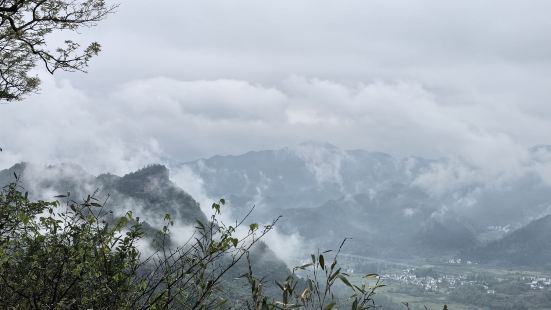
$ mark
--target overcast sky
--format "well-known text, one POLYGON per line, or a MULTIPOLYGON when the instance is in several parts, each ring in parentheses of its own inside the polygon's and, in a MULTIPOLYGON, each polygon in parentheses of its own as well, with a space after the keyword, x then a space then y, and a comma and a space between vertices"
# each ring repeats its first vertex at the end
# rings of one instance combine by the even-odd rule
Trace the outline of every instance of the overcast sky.
POLYGON ((480 166, 497 165, 501 168, 526 159, 525 147, 537 144, 551 144, 551 20, 551 1, 464 0, 460 1, 352 0, 331 1, 319 0, 227 0, 213 1, 157 0, 122 0, 118 12, 95 28, 87 30, 82 34, 83 41, 98 40, 103 46, 103 52, 92 62, 88 74, 59 74, 54 77, 44 76, 41 93, 19 103, 0 106, 0 142, 4 150, 0 159, 2 168, 21 160, 40 162, 74 161, 95 172, 109 170, 120 173, 154 161, 184 161, 202 157, 293 145, 308 140, 329 142, 344 148, 359 148, 388 152, 395 155, 454 156, 480 166))

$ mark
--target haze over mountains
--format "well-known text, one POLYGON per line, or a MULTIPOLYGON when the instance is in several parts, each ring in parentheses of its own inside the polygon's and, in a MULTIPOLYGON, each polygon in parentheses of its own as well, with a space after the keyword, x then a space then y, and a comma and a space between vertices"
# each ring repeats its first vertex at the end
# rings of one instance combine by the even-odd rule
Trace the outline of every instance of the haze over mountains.
POLYGON ((346 237, 352 238, 346 250, 353 254, 396 259, 453 257, 463 255, 477 261, 499 264, 540 267, 543 260, 551 257, 551 253, 541 251, 551 231, 548 226, 551 197, 551 187, 537 168, 549 162, 551 148, 542 146, 529 149, 530 158, 520 170, 517 166, 514 174, 504 172, 501 177, 485 181, 475 177, 483 172, 453 159, 430 159, 415 157, 397 158, 387 154, 362 150, 342 150, 334 145, 310 142, 291 148, 248 152, 240 155, 218 156, 180 164, 172 164, 172 178, 167 167, 155 165, 121 177, 105 173, 96 177, 85 173, 85 167, 67 164, 44 169, 22 164, 0 172, 0 181, 5 184, 13 179, 13 172, 23 173, 29 191, 41 198, 52 197, 60 192, 89 193, 99 187, 102 193, 111 193, 112 205, 122 205, 121 212, 131 207, 153 224, 166 212, 173 213, 182 224, 192 223, 195 218, 206 219, 198 203, 182 189, 200 188, 204 195, 214 200, 223 197, 229 201, 232 219, 241 217, 255 205, 252 221, 267 222, 282 214, 278 229, 284 238, 294 236, 313 247, 334 248, 346 237), (194 184, 178 182, 179 174, 185 172, 194 184), (541 257, 536 260, 525 259, 533 256, 541 257))
POLYGON ((450 255, 497 240, 532 221, 548 214, 551 200, 551 189, 540 168, 549 163, 549 147, 539 146, 527 150, 529 157, 522 167, 511 167, 511 171, 504 171, 492 180, 477 177, 487 172, 453 159, 429 159, 416 157, 396 158, 387 154, 362 150, 342 150, 332 145, 319 143, 306 143, 294 148, 252 152, 235 156, 218 156, 183 164, 202 180, 206 193, 212 197, 226 196, 235 208, 256 205, 256 216, 263 219, 283 215, 279 228, 288 233, 297 233, 308 239, 314 239, 326 246, 337 244, 343 237, 352 237, 357 254, 405 257, 412 256, 450 255))

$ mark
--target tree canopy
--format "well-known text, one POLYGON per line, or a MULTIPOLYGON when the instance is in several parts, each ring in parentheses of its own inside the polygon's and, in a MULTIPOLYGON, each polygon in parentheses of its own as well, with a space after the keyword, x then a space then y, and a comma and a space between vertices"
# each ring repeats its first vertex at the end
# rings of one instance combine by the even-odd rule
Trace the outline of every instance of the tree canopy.
POLYGON ((94 26, 115 10, 116 6, 107 4, 105 0, 0 0, 0 102, 20 100, 26 95, 37 90, 41 81, 37 75, 31 72, 37 65, 41 65, 51 74, 59 70, 66 71, 84 71, 92 57, 98 54, 101 48, 100 43, 92 42, 85 47, 70 39, 65 40, 61 45, 53 45, 48 36, 53 33, 76 32, 82 28, 94 26))

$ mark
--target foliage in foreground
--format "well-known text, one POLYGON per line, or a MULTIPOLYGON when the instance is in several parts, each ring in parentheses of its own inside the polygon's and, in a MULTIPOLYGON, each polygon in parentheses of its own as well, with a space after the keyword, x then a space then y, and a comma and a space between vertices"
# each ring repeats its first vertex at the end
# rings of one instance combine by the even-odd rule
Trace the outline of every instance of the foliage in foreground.
POLYGON ((226 203, 223 199, 212 205, 214 215, 206 222, 197 221, 195 232, 185 244, 175 245, 171 238, 170 228, 174 223, 170 215, 164 215, 165 225, 152 236, 144 234, 143 223, 129 212, 123 217, 115 217, 107 206, 107 200, 100 202, 94 194, 79 202, 71 199, 70 194, 55 197, 67 202, 31 201, 17 181, 1 189, 0 196, 0 307, 4 309, 247 309, 263 310, 284 309, 316 309, 325 310, 346 308, 355 310, 375 308, 373 298, 376 289, 382 286, 377 275, 366 275, 362 284, 352 283, 348 275, 339 268, 337 259, 343 244, 332 258, 326 261, 329 251, 312 255, 309 263, 294 268, 292 273, 282 282, 275 282, 281 291, 281 298, 264 295, 264 281, 255 277, 252 268, 250 251, 273 227, 277 220, 270 225, 244 224, 247 217, 233 226, 228 226, 218 220, 222 206, 226 203), (239 264, 248 266, 248 272, 233 280, 249 286, 250 296, 230 301, 222 297, 229 288, 222 279, 239 264), (153 247, 153 254, 144 256, 144 247, 153 247))
MULTIPOLYGON (((245 225, 244 220, 230 227, 217 220, 225 200, 213 204, 214 215, 206 222, 197 221, 195 232, 184 245, 175 245, 171 239, 170 230, 174 222, 168 213, 164 218, 166 224, 152 235, 145 235, 142 223, 129 212, 123 217, 115 217, 107 206, 107 201, 100 202, 94 194, 79 202, 71 199, 70 194, 57 196, 67 202, 31 201, 17 181, 3 188, 0 194, 0 304, 3 308, 19 309, 104 308, 129 309, 226 309, 246 304, 255 309, 312 309, 313 304, 330 310, 335 304, 334 295, 329 296, 332 284, 338 279, 347 279, 336 266, 336 260, 331 267, 324 265, 322 253, 310 264, 299 267, 303 269, 313 267, 314 278, 306 280, 308 287, 299 293, 295 291, 300 280, 293 274, 281 285, 284 301, 264 297, 260 288, 261 281, 255 282, 252 272, 242 276, 248 279, 253 293, 250 301, 226 300, 222 298, 222 278, 240 262, 245 263, 249 258, 250 249, 270 231, 275 223, 262 227, 256 224, 245 225), (321 270, 325 270, 326 279, 325 286, 317 282, 317 277, 321 270), (145 258, 140 250, 144 247, 154 247, 154 252, 145 258), (315 300, 316 295, 324 298, 315 300)), ((357 309, 368 309, 359 304, 357 309)))
POLYGON ((325 310, 336 309, 346 305, 353 310, 360 309, 371 309, 376 307, 373 297, 377 288, 384 286, 376 274, 369 274, 362 277, 365 281, 359 285, 353 284, 349 278, 348 274, 342 271, 338 265, 337 258, 346 240, 345 239, 329 264, 325 259, 325 255, 331 251, 311 255, 311 262, 294 268, 292 274, 288 276, 284 282, 275 282, 282 292, 282 300, 277 300, 264 297, 262 281, 257 280, 250 267, 248 273, 243 276, 247 279, 251 288, 252 298, 246 304, 248 309, 270 310, 275 309, 321 309, 325 310), (346 286, 349 290, 350 296, 344 300, 340 300, 334 292, 335 287, 338 282, 346 286), (304 279, 300 279, 295 275, 298 270, 304 275, 304 279))

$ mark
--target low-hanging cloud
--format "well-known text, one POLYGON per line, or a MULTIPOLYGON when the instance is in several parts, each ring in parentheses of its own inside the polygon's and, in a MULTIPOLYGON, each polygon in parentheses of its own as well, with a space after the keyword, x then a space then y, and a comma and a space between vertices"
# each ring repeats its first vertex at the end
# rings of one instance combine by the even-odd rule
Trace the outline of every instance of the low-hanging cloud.
MULTIPOLYGON (((312 249, 313 245, 307 242, 297 233, 289 234, 281 232, 276 225, 264 238, 264 240, 274 252, 278 258, 284 261, 290 268, 296 265, 302 259, 308 255, 312 249)), ((187 192, 199 202, 202 211, 208 216, 213 215, 213 211, 210 206, 213 202, 219 200, 208 196, 204 187, 204 183, 200 176, 196 175, 190 168, 185 165, 173 168, 171 174, 171 179, 174 183, 187 192)), ((216 217, 228 225, 242 221, 232 211, 232 202, 228 200, 228 204, 222 208, 222 213, 216 217)), ((248 232, 248 227, 246 222, 245 225, 238 228, 236 235, 245 236, 248 232)), ((272 224, 269 222, 260 223, 262 226, 272 224)), ((173 233, 179 234, 178 230, 173 233)))
POLYGON ((530 159, 526 141, 548 142, 542 136, 542 132, 551 132, 551 124, 523 111, 522 107, 510 103, 501 108, 496 105, 450 105, 440 102, 438 95, 419 84, 410 82, 378 82, 349 85, 327 80, 293 76, 286 79, 278 86, 268 86, 241 80, 212 80, 182 81, 166 78, 138 80, 123 85, 114 91, 99 95, 86 94, 67 82, 46 78, 42 93, 20 103, 1 106, 0 123, 1 141, 4 151, 0 157, 0 164, 5 167, 19 161, 42 163, 76 162, 94 174, 107 171, 121 174, 153 162, 176 163, 216 154, 239 153, 251 150, 298 144, 306 140, 326 141, 347 148, 362 148, 393 153, 399 155, 452 156, 476 168, 484 168, 489 178, 505 172, 512 173, 530 159), (533 127, 533 131, 518 132, 517 128, 533 127))

